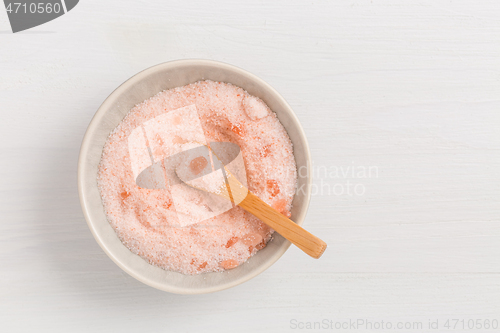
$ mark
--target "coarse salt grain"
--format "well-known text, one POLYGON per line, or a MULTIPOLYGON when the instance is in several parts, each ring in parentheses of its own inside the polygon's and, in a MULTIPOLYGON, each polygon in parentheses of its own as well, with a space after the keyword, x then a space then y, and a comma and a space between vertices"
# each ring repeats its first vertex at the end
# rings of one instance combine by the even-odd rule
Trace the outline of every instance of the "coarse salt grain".
POLYGON ((243 99, 242 104, 245 111, 249 118, 253 120, 257 120, 265 117, 269 115, 270 111, 267 105, 260 99, 254 96, 248 95, 243 99))

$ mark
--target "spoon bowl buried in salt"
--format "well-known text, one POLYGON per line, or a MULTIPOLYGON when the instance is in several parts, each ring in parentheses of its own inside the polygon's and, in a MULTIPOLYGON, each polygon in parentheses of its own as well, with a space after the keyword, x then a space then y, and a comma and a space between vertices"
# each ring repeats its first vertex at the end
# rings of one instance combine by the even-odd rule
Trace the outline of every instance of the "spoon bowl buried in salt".
POLYGON ((198 151, 185 155, 183 160, 177 166, 175 171, 180 180, 191 187, 220 196, 239 206, 247 211, 257 217, 284 237, 312 257, 317 259, 323 254, 326 249, 327 245, 324 241, 313 235, 277 211, 247 189, 226 167, 212 151, 208 151, 209 157, 205 155, 200 155, 198 151))

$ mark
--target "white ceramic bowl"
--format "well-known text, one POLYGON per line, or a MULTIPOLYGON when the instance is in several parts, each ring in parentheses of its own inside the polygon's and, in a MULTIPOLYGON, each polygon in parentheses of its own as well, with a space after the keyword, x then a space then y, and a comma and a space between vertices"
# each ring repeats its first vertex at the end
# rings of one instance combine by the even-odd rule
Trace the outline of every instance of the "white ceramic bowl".
POLYGON ((181 294, 198 294, 218 291, 238 285, 254 277, 268 268, 282 256, 291 244, 276 233, 266 247, 259 251, 244 264, 228 271, 207 273, 191 276, 164 270, 150 264, 132 252, 122 244, 106 218, 97 185, 98 166, 106 139, 111 132, 135 105, 163 90, 181 86, 205 79, 227 82, 243 88, 251 94, 260 98, 274 111, 285 128, 293 144, 296 163, 299 170, 298 187, 304 189, 296 194, 294 199, 291 219, 300 225, 303 223, 310 200, 311 184, 311 174, 309 168, 311 161, 309 148, 303 129, 291 108, 279 93, 266 83, 254 75, 239 68, 219 62, 203 60, 179 60, 156 65, 137 74, 118 87, 101 105, 89 125, 82 142, 78 165, 78 187, 81 206, 90 230, 100 246, 113 261, 126 272, 143 283, 165 291, 181 294))

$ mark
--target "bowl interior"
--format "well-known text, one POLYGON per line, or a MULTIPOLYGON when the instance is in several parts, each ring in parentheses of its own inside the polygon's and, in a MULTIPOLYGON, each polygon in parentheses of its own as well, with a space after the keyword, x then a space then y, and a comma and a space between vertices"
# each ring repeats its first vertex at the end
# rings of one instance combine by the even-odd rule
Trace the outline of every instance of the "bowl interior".
POLYGON ((294 154, 299 172, 298 179, 298 191, 293 201, 292 219, 300 225, 304 221, 310 198, 310 153, 304 133, 296 117, 288 104, 273 88, 255 76, 236 67, 217 62, 201 60, 182 60, 157 65, 137 74, 117 88, 102 104, 89 125, 81 147, 78 169, 78 183, 81 205, 88 224, 98 243, 113 261, 129 274, 150 286, 173 293, 190 294, 208 293, 232 287, 250 279, 271 266, 290 246, 289 242, 276 233, 271 242, 245 263, 234 269, 224 272, 208 273, 191 276, 165 270, 149 264, 140 257, 134 254, 122 244, 106 218, 97 185, 97 173, 103 147, 109 134, 135 105, 163 90, 181 86, 205 79, 231 83, 262 99, 276 114, 288 133, 294 146, 294 154))

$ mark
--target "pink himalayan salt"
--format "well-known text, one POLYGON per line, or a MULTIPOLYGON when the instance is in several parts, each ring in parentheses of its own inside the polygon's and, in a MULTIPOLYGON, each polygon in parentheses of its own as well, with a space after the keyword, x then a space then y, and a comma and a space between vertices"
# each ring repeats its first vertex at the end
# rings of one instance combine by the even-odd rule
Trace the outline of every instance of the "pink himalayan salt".
POLYGON ((250 233, 248 234, 243 236, 241 240, 246 245, 255 247, 256 246, 260 243, 261 243, 263 239, 261 235, 257 233, 250 233))
POLYGON ((271 196, 274 197, 280 193, 280 190, 279 185, 277 181, 273 179, 269 179, 266 183, 267 185, 267 189, 271 196))
MULTIPOLYGON (((186 274, 220 271, 238 266, 266 245, 274 232, 258 219, 240 208, 235 207, 219 215, 186 227, 179 226, 176 210, 169 190, 150 190, 137 187, 132 171, 127 139, 131 132, 146 121, 165 113, 190 105, 195 104, 207 142, 222 141, 237 143, 241 149, 246 168, 248 188, 259 197, 288 216, 295 191, 297 174, 290 139, 274 113, 253 112, 249 106, 255 106, 259 100, 240 88, 230 84, 210 81, 200 81, 186 86, 164 91, 134 107, 107 139, 99 167, 98 184, 107 218, 124 245, 153 265, 186 274), (272 191, 269 190, 268 180, 272 180, 272 191)), ((154 149, 155 160, 162 159, 169 145, 185 143, 182 137, 175 137, 160 142, 165 149, 154 149)))
POLYGON ((236 267, 239 265, 238 261, 237 261, 233 259, 229 259, 221 262, 221 264, 222 268, 226 269, 226 270, 235 268, 236 267))

